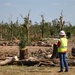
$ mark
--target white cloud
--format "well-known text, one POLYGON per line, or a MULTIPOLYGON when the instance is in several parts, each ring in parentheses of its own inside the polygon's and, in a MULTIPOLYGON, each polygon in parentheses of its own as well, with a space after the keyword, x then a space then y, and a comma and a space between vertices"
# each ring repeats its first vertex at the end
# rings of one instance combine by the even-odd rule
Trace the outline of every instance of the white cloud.
POLYGON ((73 7, 75 12, 75 5, 73 7))
POLYGON ((53 3, 54 6, 60 6, 62 4, 60 3, 53 3))
POLYGON ((7 2, 3 4, 5 5, 3 6, 9 6, 7 7, 12 6, 12 4, 8 2, 7 2))

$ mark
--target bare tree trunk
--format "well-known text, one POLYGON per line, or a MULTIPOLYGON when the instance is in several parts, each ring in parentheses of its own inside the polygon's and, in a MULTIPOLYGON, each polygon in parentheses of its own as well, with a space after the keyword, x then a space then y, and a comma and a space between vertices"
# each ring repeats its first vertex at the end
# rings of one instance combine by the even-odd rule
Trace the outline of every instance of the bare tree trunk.
POLYGON ((6 60, 0 62, 0 66, 6 65, 11 63, 15 60, 14 59, 13 57, 7 57, 6 60))

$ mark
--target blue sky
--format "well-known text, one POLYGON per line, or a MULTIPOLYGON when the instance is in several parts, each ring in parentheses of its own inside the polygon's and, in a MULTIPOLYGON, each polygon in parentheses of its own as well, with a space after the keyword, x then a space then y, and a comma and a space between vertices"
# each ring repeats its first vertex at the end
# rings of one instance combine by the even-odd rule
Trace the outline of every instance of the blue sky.
POLYGON ((64 21, 69 22, 70 21, 72 25, 75 25, 75 0, 0 0, 0 23, 2 21, 6 22, 10 22, 11 18, 14 23, 17 19, 18 16, 19 23, 23 23, 24 21, 20 15, 21 13, 23 17, 26 17, 28 13, 28 12, 31 8, 30 14, 30 18, 32 21, 32 23, 35 23, 35 21, 39 23, 41 22, 41 16, 39 15, 44 15, 45 21, 50 22, 54 19, 59 18, 60 14, 61 14, 61 10, 63 10, 63 16, 64 16, 63 20, 66 20, 64 21))

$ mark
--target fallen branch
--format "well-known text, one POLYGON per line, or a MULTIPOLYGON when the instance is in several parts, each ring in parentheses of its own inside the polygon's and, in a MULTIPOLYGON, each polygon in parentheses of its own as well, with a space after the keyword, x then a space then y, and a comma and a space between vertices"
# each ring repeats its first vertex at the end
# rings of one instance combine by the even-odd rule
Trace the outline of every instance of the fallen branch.
POLYGON ((3 61, 0 61, 0 66, 5 66, 3 65, 11 64, 13 62, 14 58, 12 57, 5 57, 7 58, 3 61))

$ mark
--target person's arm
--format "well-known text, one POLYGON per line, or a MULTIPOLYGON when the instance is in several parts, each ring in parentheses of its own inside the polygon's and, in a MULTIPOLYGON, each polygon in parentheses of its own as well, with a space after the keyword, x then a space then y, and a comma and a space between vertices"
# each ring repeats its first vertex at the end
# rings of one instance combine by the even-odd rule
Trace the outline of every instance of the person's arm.
POLYGON ((59 40, 57 43, 58 48, 59 47, 61 43, 60 42, 59 40))

